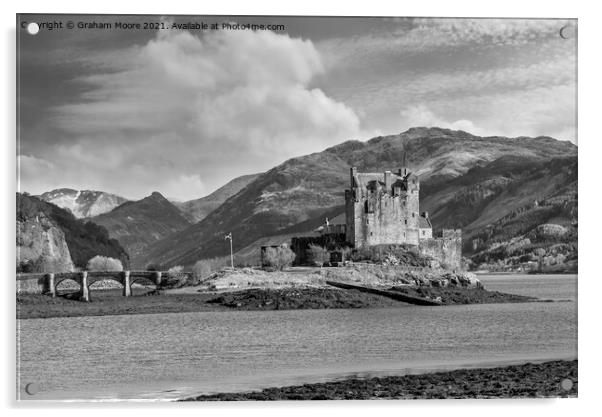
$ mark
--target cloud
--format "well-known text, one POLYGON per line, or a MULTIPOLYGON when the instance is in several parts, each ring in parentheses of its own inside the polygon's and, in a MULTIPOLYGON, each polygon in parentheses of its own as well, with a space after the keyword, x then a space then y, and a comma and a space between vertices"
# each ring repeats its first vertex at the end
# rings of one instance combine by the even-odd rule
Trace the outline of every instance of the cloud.
POLYGON ((480 135, 528 136, 546 135, 575 141, 576 133, 576 43, 558 38, 558 29, 568 21, 528 19, 389 19, 345 32, 346 37, 316 36, 317 42, 266 31, 213 31, 209 32, 159 31, 155 37, 133 45, 134 38, 123 34, 97 49, 93 42, 61 43, 40 61, 21 61, 45 75, 60 70, 63 78, 47 76, 49 80, 70 78, 66 86, 58 82, 47 105, 44 87, 22 97, 22 103, 33 100, 44 108, 40 117, 30 110, 31 123, 23 131, 21 186, 31 192, 42 192, 52 187, 97 188, 135 199, 156 190, 168 196, 183 199, 200 197, 239 175, 263 171, 291 157, 314 152, 349 139, 367 139, 378 134, 396 133, 416 125, 438 126, 468 131, 480 135), (57 60, 66 60, 68 67, 53 68, 57 60))
POLYGON ((485 48, 516 47, 540 43, 553 39, 559 39, 559 29, 565 25, 576 26, 576 21, 551 19, 489 19, 467 18, 391 18, 384 21, 380 28, 351 38, 347 37, 332 38, 320 43, 320 49, 326 51, 329 65, 343 64, 348 65, 367 59, 381 61, 386 54, 411 55, 422 53, 447 53, 451 50, 467 47, 476 48, 485 48))
POLYGON ((464 129, 476 134, 515 136, 549 135, 561 139, 574 141, 576 128, 576 71, 577 65, 576 42, 560 38, 558 31, 564 24, 576 25, 576 21, 551 19, 430 19, 390 18, 375 30, 352 37, 327 39, 316 45, 327 59, 326 67, 335 75, 324 88, 329 95, 350 105, 362 116, 363 129, 377 127, 388 133, 396 133, 408 127, 422 124, 464 129))
POLYGON ((32 179, 39 178, 56 177, 58 172, 54 164, 46 160, 29 155, 17 155, 17 171, 18 191, 28 191, 28 189, 23 187, 23 182, 27 183, 32 179))
POLYGON ((406 130, 412 127, 435 127, 446 128, 454 130, 462 130, 477 135, 483 135, 484 131, 476 126, 472 121, 464 119, 456 120, 452 122, 446 121, 437 116, 423 104, 412 106, 406 108, 400 111, 401 120, 400 122, 401 130, 406 130))
MULTIPOLYGON (((120 50, 89 58, 91 62, 104 61, 103 72, 83 75, 73 80, 83 92, 70 103, 53 108, 53 121, 70 140, 47 151, 45 157, 75 178, 88 180, 96 187, 111 187, 111 191, 135 198, 156 190, 177 198, 196 198, 238 175, 265 170, 291 157, 313 152, 360 135, 360 120, 351 108, 330 98, 321 90, 311 86, 312 79, 324 72, 322 59, 312 42, 266 31, 211 31, 199 37, 184 31, 159 31, 157 36, 146 44, 129 48, 127 54, 120 50), (114 66, 107 71, 107 62, 114 66)), ((44 177, 35 178, 23 172, 24 184, 44 183, 44 177)))
POLYGON ((192 174, 194 175, 180 175, 168 181, 164 186, 166 190, 169 190, 166 196, 177 200, 187 200, 192 195, 199 196, 197 195, 202 195, 208 192, 207 188, 201 179, 199 175, 192 174))
POLYGON ((569 140, 577 144, 575 85, 548 86, 523 90, 503 91, 491 94, 453 97, 431 101, 405 107, 400 111, 399 130, 405 130, 410 127, 421 126, 433 126, 463 130, 479 136, 505 136, 509 137, 528 136, 550 136, 560 140, 569 140))

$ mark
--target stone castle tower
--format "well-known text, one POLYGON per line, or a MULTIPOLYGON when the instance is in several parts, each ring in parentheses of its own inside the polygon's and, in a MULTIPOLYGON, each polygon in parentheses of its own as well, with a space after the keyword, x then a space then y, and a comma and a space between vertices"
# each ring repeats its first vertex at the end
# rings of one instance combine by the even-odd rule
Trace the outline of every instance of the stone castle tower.
POLYGON ((432 227, 427 213, 419 214, 419 194, 420 184, 417 176, 406 168, 402 168, 395 172, 387 171, 383 173, 360 173, 353 166, 350 171, 350 189, 345 191, 346 209, 346 240, 356 248, 381 244, 402 244, 419 245, 422 239, 432 239, 432 227))

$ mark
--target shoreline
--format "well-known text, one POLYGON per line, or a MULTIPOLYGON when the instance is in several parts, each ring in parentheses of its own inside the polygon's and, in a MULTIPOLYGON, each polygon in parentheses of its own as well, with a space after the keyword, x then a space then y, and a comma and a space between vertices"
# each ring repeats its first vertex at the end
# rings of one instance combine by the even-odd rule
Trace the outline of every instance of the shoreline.
MULTIPOLYGON (((98 290, 91 292, 91 302, 84 302, 77 300, 74 293, 61 295, 54 298, 47 295, 35 294, 17 294, 17 319, 29 319, 141 314, 205 312, 238 311, 258 310, 263 311, 277 310, 367 308, 406 308, 412 305, 385 296, 349 289, 317 287, 286 287, 273 289, 258 288, 230 291, 208 292, 168 290, 163 293, 141 288, 130 297, 123 297, 120 290, 98 290)), ((443 308, 447 305, 457 305, 491 303, 539 302, 543 301, 536 298, 479 289, 445 288, 430 288, 427 293, 429 297, 443 296, 443 304, 433 308, 443 308)))
POLYGON ((351 400, 400 399, 470 399, 503 398, 574 398, 578 396, 578 359, 572 360, 553 360, 533 361, 512 365, 466 368, 391 376, 367 377, 369 378, 348 377, 327 382, 310 383, 280 387, 272 387, 253 391, 207 394, 184 398, 176 401, 263 401, 298 400, 351 400))

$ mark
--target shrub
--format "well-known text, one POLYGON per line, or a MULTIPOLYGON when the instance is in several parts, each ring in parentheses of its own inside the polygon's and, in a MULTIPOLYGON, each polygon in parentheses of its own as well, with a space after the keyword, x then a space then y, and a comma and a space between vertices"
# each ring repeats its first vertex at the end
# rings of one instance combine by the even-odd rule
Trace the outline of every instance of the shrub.
POLYGON ((264 259, 268 266, 272 267, 278 270, 281 270, 286 267, 291 266, 295 258, 295 253, 291 249, 284 245, 275 248, 270 247, 266 249, 266 250, 264 259))
POLYGON ((419 254, 415 247, 407 245, 392 245, 383 244, 359 248, 351 253, 351 259, 355 262, 365 262, 382 263, 389 262, 395 258, 395 264, 406 266, 424 267, 428 267, 432 261, 430 257, 419 254))
POLYGON ((207 278, 214 272, 210 260, 198 260, 194 265, 192 269, 194 281, 197 282, 201 281, 207 278))
POLYGON ((330 255, 327 249, 321 246, 313 244, 309 244, 308 255, 311 262, 312 262, 318 266, 322 266, 330 260, 330 255))
POLYGON ((188 274, 184 273, 183 270, 184 268, 181 266, 175 266, 170 268, 167 272, 166 277, 161 282, 161 288, 179 288, 188 285, 188 274))
POLYGON ((174 266, 170 268, 169 268, 168 272, 167 270, 168 275, 175 275, 179 274, 184 271, 182 270, 184 269, 183 266, 174 266))
POLYGON ((108 257, 97 255, 88 261, 86 269, 89 271, 123 271, 123 267, 120 260, 108 257))
POLYGON ((342 257, 342 261, 346 261, 350 260, 352 254, 352 250, 351 248, 346 246, 339 249, 339 250, 341 253, 342 257))

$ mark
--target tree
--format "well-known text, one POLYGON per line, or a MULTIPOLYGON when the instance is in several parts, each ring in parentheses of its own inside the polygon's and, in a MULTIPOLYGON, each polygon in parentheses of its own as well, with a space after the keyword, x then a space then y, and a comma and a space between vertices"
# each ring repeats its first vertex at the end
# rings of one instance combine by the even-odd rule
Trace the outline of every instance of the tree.
POLYGON ((146 266, 146 271, 162 271, 162 268, 160 264, 151 263, 146 266))
POLYGON ((308 256, 311 261, 318 266, 322 267, 326 263, 330 261, 330 255, 327 249, 321 246, 310 243, 308 251, 308 256))
POLYGON ((183 270, 183 266, 172 266, 167 272, 165 279, 162 279, 161 284, 161 288, 179 288, 188 285, 188 275, 183 270))
POLYGON ((87 271, 123 271, 123 266, 120 260, 114 258, 97 255, 89 260, 87 264, 87 271))
POLYGON ((534 251, 534 252, 537 257, 538 255, 538 271, 542 273, 543 269, 544 257, 546 253, 545 249, 541 248, 539 248, 534 251))
POLYGON ((183 272, 183 266, 174 266, 168 269, 168 275, 172 275, 174 276, 179 274, 183 272))

